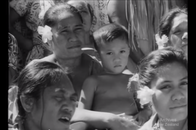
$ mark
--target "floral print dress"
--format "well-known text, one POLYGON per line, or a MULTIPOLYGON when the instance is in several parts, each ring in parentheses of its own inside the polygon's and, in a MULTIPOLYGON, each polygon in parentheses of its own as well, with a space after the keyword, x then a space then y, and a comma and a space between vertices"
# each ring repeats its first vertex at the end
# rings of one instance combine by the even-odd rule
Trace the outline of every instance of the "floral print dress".
MULTIPOLYGON (((41 10, 43 8, 47 8, 54 4, 55 3, 51 0, 13 0, 9 3, 10 5, 10 7, 14 9, 21 17, 25 17, 26 26, 33 32, 32 35, 33 47, 31 51, 29 53, 26 59, 26 63, 24 64, 28 64, 31 60, 35 59, 39 59, 44 57, 49 52, 50 55, 50 52, 47 44, 44 44, 42 41, 41 35, 38 34, 37 30, 38 26, 43 26, 43 21, 40 16, 41 10)), ((42 15, 44 14, 43 12, 42 15)), ((43 19, 43 16, 42 17, 43 19)))

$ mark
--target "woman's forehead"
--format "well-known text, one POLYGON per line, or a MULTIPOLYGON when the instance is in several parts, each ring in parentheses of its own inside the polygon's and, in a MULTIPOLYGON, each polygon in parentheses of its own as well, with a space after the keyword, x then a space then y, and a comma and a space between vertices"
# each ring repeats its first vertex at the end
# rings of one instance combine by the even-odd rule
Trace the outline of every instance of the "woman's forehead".
POLYGON ((63 14, 58 16, 57 19, 57 28, 63 28, 67 26, 67 27, 71 26, 82 25, 82 22, 79 16, 79 15, 69 12, 66 13, 68 14, 63 14))
POLYGON ((172 64, 167 64, 163 66, 159 67, 156 75, 157 79, 160 79, 170 81, 174 80, 179 81, 184 78, 187 77, 187 69, 182 65, 178 63, 170 63, 172 64))
POLYGON ((187 14, 186 14, 183 13, 179 15, 173 19, 173 24, 172 28, 176 28, 178 26, 182 23, 187 23, 187 14))

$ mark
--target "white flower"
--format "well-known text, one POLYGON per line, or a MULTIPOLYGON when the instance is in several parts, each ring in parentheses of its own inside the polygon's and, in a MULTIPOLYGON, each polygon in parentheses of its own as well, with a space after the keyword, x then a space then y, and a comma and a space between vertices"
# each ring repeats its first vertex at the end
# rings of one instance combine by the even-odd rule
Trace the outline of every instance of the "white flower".
POLYGON ((152 95, 154 94, 154 91, 146 86, 142 87, 144 88, 139 88, 141 89, 137 91, 137 98, 140 99, 140 103, 143 107, 144 104, 148 104, 152 99, 152 95))
POLYGON ((139 73, 138 75, 137 73, 133 75, 129 80, 128 87, 127 88, 130 92, 130 89, 134 89, 132 88, 134 87, 138 88, 139 86, 138 87, 139 83, 139 73), (136 86, 133 86, 134 85, 136 86))
POLYGON ((40 35, 42 35, 42 41, 45 43, 49 41, 47 40, 52 40, 52 36, 51 27, 50 27, 46 25, 43 27, 39 26, 37 30, 40 35))
POLYGON ((155 38, 156 42, 158 46, 158 49, 161 49, 165 47, 167 42, 168 42, 169 39, 168 38, 166 35, 162 35, 161 39, 158 33, 157 35, 156 33, 155 38))

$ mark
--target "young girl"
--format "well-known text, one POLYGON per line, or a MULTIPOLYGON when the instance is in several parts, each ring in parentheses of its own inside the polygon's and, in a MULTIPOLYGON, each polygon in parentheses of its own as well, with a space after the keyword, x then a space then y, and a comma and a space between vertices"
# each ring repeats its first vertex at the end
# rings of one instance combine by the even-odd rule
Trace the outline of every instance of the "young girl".
POLYGON ((184 9, 176 8, 174 9, 173 9, 164 16, 161 21, 159 27, 159 31, 157 35, 156 33, 155 39, 156 37, 156 41, 158 45, 159 46, 173 46, 173 47, 178 49, 182 49, 186 56, 187 56, 188 43, 188 39, 187 24, 188 26, 187 11, 184 9))
POLYGON ((43 61, 34 61, 27 65, 21 72, 18 78, 18 84, 9 90, 9 116, 10 120, 9 125, 9 130, 65 130, 69 130, 70 121, 74 112, 76 107, 77 97, 71 82, 67 76, 65 71, 58 65, 51 62, 43 61))
POLYGON ((140 130, 187 130, 187 104, 188 106, 187 97, 188 82, 187 79, 187 61, 182 51, 171 48, 166 48, 158 50, 152 52, 145 58, 141 62, 140 69, 138 77, 130 81, 129 89, 133 88, 133 82, 137 82, 137 85, 141 88, 137 92, 137 97, 139 100, 141 105, 148 104, 146 103, 151 103, 155 111, 155 115, 153 115, 149 121, 144 124, 140 130))

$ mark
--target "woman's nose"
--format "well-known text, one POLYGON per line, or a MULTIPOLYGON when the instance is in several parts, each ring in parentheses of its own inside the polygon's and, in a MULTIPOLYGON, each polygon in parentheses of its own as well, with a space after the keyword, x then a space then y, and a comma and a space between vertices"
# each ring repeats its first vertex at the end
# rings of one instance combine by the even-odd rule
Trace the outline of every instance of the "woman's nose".
POLYGON ((73 33, 70 33, 69 40, 69 42, 74 42, 78 40, 78 39, 75 33, 71 32, 73 33))
POLYGON ((188 38, 188 32, 185 32, 182 36, 182 40, 187 40, 188 38))

